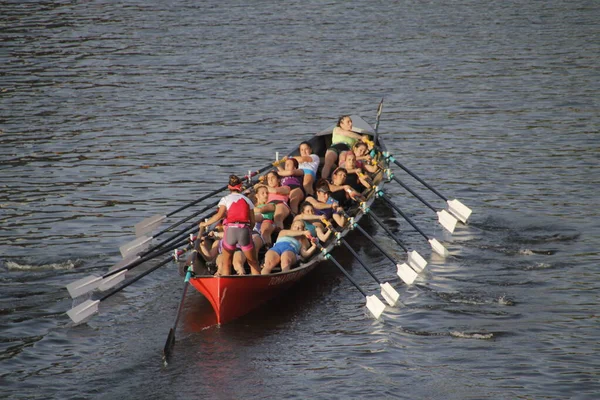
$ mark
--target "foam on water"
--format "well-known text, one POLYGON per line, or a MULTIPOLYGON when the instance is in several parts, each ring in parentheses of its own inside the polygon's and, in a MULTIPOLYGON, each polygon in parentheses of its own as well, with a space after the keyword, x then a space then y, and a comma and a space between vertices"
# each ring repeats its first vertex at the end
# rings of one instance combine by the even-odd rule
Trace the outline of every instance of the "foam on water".
POLYGON ((75 268, 78 263, 77 261, 74 262, 70 260, 60 263, 54 263, 38 265, 25 264, 21 264, 12 261, 8 261, 5 263, 8 270, 11 271, 34 271, 66 270, 71 270, 75 268))

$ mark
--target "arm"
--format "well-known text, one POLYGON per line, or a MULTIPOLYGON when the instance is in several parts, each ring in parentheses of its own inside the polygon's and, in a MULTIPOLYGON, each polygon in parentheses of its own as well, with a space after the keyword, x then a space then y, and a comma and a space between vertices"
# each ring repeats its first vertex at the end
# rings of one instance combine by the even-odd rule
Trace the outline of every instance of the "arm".
POLYGON ((290 190, 291 189, 287 186, 280 186, 275 188, 269 187, 268 188, 269 193, 276 193, 285 195, 289 194, 290 190))
POLYGON ((313 207, 320 210, 327 209, 333 209, 335 205, 331 204, 323 203, 317 200, 312 197, 309 197, 305 200, 312 204, 313 206, 313 207))
POLYGON ((363 195, 358 192, 348 185, 344 185, 344 189, 348 195, 352 200, 359 201, 364 201, 366 200, 363 195))
POLYGON ((285 229, 280 231, 278 237, 281 236, 287 236, 298 237, 303 236, 307 237, 310 236, 310 231, 306 230, 301 231, 288 229, 288 230, 285 229))
POLYGON ((226 213, 226 208, 224 205, 220 205, 216 213, 210 218, 207 221, 199 223, 199 229, 202 230, 207 226, 209 226, 225 217, 226 213))
POLYGON ((357 133, 351 131, 345 130, 339 127, 335 127, 333 131, 334 134, 337 134, 345 136, 359 140, 363 140, 363 136, 357 133))
POLYGON ((317 248, 317 244, 306 239, 302 241, 302 246, 300 251, 300 255, 305 259, 311 256, 317 248), (309 245, 310 242, 310 247, 309 245))

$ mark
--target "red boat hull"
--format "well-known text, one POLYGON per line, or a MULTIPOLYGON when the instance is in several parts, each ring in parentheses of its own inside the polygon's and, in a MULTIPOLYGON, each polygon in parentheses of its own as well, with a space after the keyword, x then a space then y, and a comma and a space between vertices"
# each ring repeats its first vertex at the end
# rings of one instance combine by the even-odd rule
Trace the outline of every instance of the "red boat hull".
POLYGON ((215 312, 218 324, 224 324, 247 313, 280 294, 305 276, 317 266, 319 262, 314 262, 285 273, 278 273, 266 275, 246 276, 204 277, 195 277, 190 279, 190 283, 209 300, 215 312))

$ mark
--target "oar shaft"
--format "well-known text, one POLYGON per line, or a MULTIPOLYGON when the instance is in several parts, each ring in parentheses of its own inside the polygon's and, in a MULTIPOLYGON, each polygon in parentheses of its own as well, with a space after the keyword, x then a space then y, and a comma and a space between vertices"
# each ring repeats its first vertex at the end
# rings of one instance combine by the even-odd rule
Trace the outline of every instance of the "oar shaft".
POLYGON ((410 170, 392 157, 391 158, 391 159, 394 163, 426 187, 434 193, 445 201, 448 201, 448 199, 440 193, 434 188, 432 187, 410 170))
POLYGON ((123 284, 106 293, 102 297, 97 300, 101 302, 130 285, 136 282, 140 279, 166 264, 172 260, 171 256, 162 262, 142 273, 127 281, 123 284))
POLYGON ((180 302, 177 309, 177 314, 173 326, 169 332, 167 340, 163 351, 163 355, 165 362, 169 360, 172 348, 175 342, 175 333, 183 306, 185 298, 186 293, 189 285, 189 281, 191 277, 191 272, 189 268, 185 276, 184 283, 184 287, 181 298, 180 302))
POLYGON ((406 252, 408 252, 408 249, 392 231, 386 226, 385 225, 382 220, 378 217, 371 211, 368 214, 380 227, 384 229, 389 236, 393 238, 400 247, 406 252))
POLYGON ((202 197, 171 212, 165 215, 169 217, 183 210, 201 202, 221 192, 226 190, 228 187, 228 185, 224 185, 226 186, 221 187, 214 191, 202 197))
POLYGON ((159 256, 167 253, 173 250, 186 243, 187 242, 183 240, 179 242, 159 250, 147 253, 137 260, 123 266, 123 267, 112 270, 101 276, 103 279, 118 273, 124 270, 128 270, 133 268, 159 256))
POLYGON ((383 107, 383 103, 384 99, 382 98, 380 103, 378 107, 376 121, 374 129, 375 133, 374 141, 375 145, 378 145, 378 139, 379 135, 378 131, 380 120, 381 115, 383 107))
POLYGON ((341 242, 355 258, 365 269, 375 280, 377 283, 381 284, 381 281, 376 277, 372 271, 363 261, 353 248, 348 244, 346 240, 342 238, 341 242))
MULTIPOLYGON (((217 189, 212 192, 205 195, 200 198, 189 203, 165 215, 169 217, 183 210, 201 202, 219 193, 228 189, 228 185, 224 185, 224 186, 217 189)), ((263 172, 271 168, 273 164, 270 164, 257 171, 251 173, 251 176, 254 176, 263 172)))
POLYGON ((159 232, 152 236, 155 238, 177 227, 193 218, 206 211, 216 206, 219 202, 220 201, 215 201, 217 202, 212 203, 201 210, 196 212, 189 216, 175 223, 159 232))
POLYGON ((425 200, 401 181, 396 177, 392 175, 391 178, 400 185, 406 190, 419 200, 425 205, 429 208, 435 212, 437 212, 437 211, 430 203, 425 200))
POLYGON ((376 242, 373 237, 370 236, 360 225, 356 224, 355 227, 357 229, 378 249, 391 261, 395 264, 397 263, 395 259, 379 245, 376 242))
POLYGON ((429 240, 429 238, 408 216, 397 206, 384 194, 382 192, 381 197, 395 210, 418 232, 426 239, 429 240))
POLYGON ((329 254, 326 254, 326 259, 327 259, 333 262, 338 268, 350 281, 363 295, 365 297, 367 297, 367 294, 360 286, 351 276, 335 258, 329 254))

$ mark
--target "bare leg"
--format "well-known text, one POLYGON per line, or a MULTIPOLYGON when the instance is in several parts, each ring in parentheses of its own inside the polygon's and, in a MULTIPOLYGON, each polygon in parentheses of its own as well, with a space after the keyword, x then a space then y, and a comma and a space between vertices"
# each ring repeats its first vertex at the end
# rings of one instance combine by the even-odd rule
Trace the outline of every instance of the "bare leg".
POLYGON ((272 269, 279 264, 280 260, 280 257, 278 253, 274 251, 270 250, 266 253, 265 257, 265 261, 262 270, 259 272, 263 275, 265 275, 271 273, 272 269))
POLYGON ((274 230, 274 226, 272 222, 270 220, 266 220, 262 222, 261 227, 261 234, 263 237, 265 241, 264 245, 270 247, 272 244, 271 236, 274 230))
POLYGON ((287 206, 281 203, 280 203, 276 205, 276 207, 274 217, 275 226, 279 227, 280 229, 284 229, 284 226, 283 222, 288 215, 289 215, 290 211, 287 206))
POLYGON ((248 263, 250 267, 252 276, 253 275, 259 275, 261 274, 261 270, 258 262, 258 258, 256 256, 257 251, 256 245, 254 248, 246 251, 244 251, 245 259, 248 263))
POLYGON ((235 251, 234 255, 233 256, 233 266, 238 275, 245 275, 244 265, 246 261, 246 259, 241 251, 235 251))
POLYGON ((295 215, 299 213, 298 212, 299 205, 304 198, 304 194, 300 188, 296 188, 291 191, 289 196, 291 212, 295 215))
POLYGON ((233 258, 233 251, 228 250, 224 247, 223 246, 222 261, 221 270, 220 274, 224 276, 229 275, 231 275, 231 269, 233 258))
POLYGON ((291 251, 284 251, 281 257, 281 265, 282 271, 289 271, 296 261, 296 254, 291 251))
POLYGON ((332 169, 334 165, 338 158, 338 154, 336 152, 329 150, 328 149, 325 155, 325 160, 323 168, 321 172, 321 177, 325 179, 328 179, 332 169))
POLYGON ((313 175, 306 173, 305 174, 303 180, 303 185, 306 195, 314 195, 314 189, 313 187, 314 183, 314 179, 313 175))

